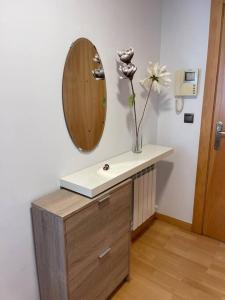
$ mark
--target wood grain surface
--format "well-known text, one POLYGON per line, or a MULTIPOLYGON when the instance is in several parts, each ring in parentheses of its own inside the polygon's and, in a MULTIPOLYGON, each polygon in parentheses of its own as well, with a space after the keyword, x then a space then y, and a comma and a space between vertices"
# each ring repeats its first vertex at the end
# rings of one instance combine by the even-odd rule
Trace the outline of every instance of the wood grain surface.
POLYGON ((37 265, 41 300, 61 300, 88 299, 92 300, 97 299, 106 299, 129 274, 130 248, 131 232, 131 207, 133 190, 132 180, 128 179, 95 198, 91 199, 65 190, 59 190, 34 202, 32 206, 32 214, 37 265))
POLYGON ((210 141, 213 125, 213 119, 216 91, 220 49, 221 39, 222 22, 223 10, 223 0, 211 0, 211 8, 210 29, 209 34, 208 55, 206 73, 204 96, 201 126, 198 160, 196 181, 195 196, 193 215, 193 224, 192 229, 194 232, 202 234, 203 232, 203 224, 205 205, 205 200, 207 183, 208 169, 210 146, 210 141))
POLYGON ((220 57, 219 70, 217 82, 217 86, 215 106, 213 125, 213 129, 211 139, 210 153, 208 175, 207 189, 206 198, 205 211, 203 231, 204 234, 219 240, 225 241, 225 137, 221 137, 220 149, 216 150, 214 149, 215 139, 216 124, 218 121, 222 121, 224 125, 223 131, 225 131, 225 19, 223 13, 223 26, 221 38, 221 46, 220 57))
POLYGON ((87 151, 94 149, 101 139, 104 127, 106 114, 106 85, 105 80, 97 80, 92 76, 92 71, 102 66, 93 61, 93 59, 97 51, 96 47, 88 40, 84 38, 80 38, 73 43, 69 51, 64 68, 63 81, 63 103, 64 113, 68 130, 72 140, 74 143, 80 150, 87 151))
POLYGON ((132 181, 130 178, 104 192, 97 196, 93 198, 89 198, 85 196, 78 194, 62 188, 55 191, 34 201, 31 206, 36 206, 49 212, 59 217, 66 219, 72 215, 78 212, 84 208, 90 206, 95 202, 107 196, 109 192, 113 192, 132 181))
POLYGON ((122 285, 112 299, 115 300, 213 300, 225 300, 225 244, 207 237, 192 233, 170 224, 156 220, 152 226, 138 239, 132 244, 131 253, 131 269, 130 280, 122 285))
POLYGON ((32 209, 32 216, 35 245, 36 262, 38 274, 40 297, 41 300, 68 300, 67 280, 66 263, 66 258, 64 236, 64 225, 62 219, 46 211, 33 206, 32 209))
POLYGON ((129 259, 130 237, 131 213, 132 182, 130 181, 119 188, 109 193, 108 197, 105 197, 103 202, 99 200, 68 219, 65 224, 67 252, 69 292, 72 300, 74 295, 77 295, 78 299, 80 294, 85 299, 105 299, 129 273, 129 259), (109 253, 100 260, 101 254, 108 249, 109 253))

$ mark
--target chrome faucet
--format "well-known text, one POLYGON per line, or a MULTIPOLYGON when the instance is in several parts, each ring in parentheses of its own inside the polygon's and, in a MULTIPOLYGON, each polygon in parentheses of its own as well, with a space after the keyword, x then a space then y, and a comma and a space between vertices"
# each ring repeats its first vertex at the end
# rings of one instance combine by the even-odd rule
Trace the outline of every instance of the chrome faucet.
POLYGON ((107 169, 108 171, 110 167, 109 164, 105 164, 103 167, 103 170, 107 171, 107 169))

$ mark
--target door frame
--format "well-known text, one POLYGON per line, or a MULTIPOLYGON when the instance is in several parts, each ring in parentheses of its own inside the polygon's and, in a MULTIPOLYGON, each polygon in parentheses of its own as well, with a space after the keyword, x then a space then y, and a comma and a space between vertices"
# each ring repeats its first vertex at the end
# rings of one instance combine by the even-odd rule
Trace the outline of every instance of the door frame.
POLYGON ((211 0, 211 11, 209 31, 208 56, 207 59, 206 73, 204 93, 202 115, 200 136, 198 158, 194 203, 192 227, 192 231, 201 234, 203 233, 203 227, 204 215, 206 200, 206 193, 208 174, 209 160, 210 150, 211 134, 214 127, 213 124, 214 109, 216 97, 217 78, 218 74, 219 64, 220 48, 222 27, 223 11, 223 5, 225 4, 225 0, 211 0))

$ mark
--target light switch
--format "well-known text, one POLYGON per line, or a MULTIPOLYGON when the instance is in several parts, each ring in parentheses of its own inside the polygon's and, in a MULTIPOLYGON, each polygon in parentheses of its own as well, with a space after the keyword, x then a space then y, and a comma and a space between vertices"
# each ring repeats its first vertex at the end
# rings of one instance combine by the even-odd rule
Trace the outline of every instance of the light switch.
POLYGON ((185 113, 184 116, 184 123, 194 123, 194 114, 192 113, 185 113))

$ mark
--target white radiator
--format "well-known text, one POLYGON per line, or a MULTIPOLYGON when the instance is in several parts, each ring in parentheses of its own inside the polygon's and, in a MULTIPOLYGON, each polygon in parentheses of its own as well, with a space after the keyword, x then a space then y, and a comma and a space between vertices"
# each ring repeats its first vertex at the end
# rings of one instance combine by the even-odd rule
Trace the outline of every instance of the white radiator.
POLYGON ((133 211, 133 230, 137 229, 137 228, 155 213, 155 201, 156 179, 156 170, 154 166, 152 166, 135 175, 133 179, 134 181, 134 188, 133 211))

